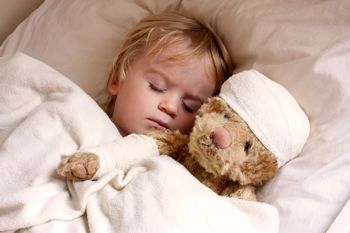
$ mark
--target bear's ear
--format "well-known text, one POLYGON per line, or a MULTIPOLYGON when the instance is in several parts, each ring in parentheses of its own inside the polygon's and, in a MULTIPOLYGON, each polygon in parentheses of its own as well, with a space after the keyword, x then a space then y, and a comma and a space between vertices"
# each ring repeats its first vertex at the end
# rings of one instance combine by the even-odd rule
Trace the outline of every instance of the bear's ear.
POLYGON ((224 100, 222 98, 218 97, 210 97, 205 104, 203 104, 199 110, 198 109, 197 115, 202 116, 207 113, 213 112, 220 113, 221 113, 227 110, 228 106, 224 100))

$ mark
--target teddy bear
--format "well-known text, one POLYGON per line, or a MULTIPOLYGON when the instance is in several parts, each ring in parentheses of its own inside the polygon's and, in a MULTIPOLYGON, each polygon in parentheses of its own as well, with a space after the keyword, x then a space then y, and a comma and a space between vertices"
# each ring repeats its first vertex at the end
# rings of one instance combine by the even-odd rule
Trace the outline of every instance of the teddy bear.
POLYGON ((276 156, 263 145, 250 129, 246 122, 220 97, 211 97, 198 111, 196 117, 195 124, 189 136, 183 135, 177 131, 152 131, 147 134, 156 139, 159 150, 161 154, 165 154, 170 156, 183 165, 201 182, 219 195, 234 197, 247 200, 256 200, 255 189, 270 179, 276 174, 278 166, 276 156))
MULTIPOLYGON (((208 99, 206 103, 201 106, 196 115, 195 123, 189 135, 182 134, 178 131, 166 130, 152 130, 146 134, 155 139, 160 154, 170 156, 181 164, 201 182, 219 195, 234 197, 247 200, 256 200, 256 188, 262 185, 273 177, 282 166, 300 153, 309 135, 310 125, 307 116, 289 92, 282 86, 255 70, 248 70, 233 75, 223 84, 219 95, 208 99)), ((79 152, 63 160, 58 169, 58 174, 73 180, 81 180, 92 179, 99 167, 99 158, 95 153, 79 152)))

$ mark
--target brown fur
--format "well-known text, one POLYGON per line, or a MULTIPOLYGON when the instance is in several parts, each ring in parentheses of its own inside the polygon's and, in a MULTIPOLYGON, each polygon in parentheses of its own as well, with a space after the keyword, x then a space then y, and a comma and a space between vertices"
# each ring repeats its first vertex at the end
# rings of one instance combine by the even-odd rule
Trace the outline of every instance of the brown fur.
POLYGON ((92 178, 96 173, 100 165, 98 156, 92 153, 82 152, 78 152, 74 154, 63 159, 58 168, 57 169, 57 173, 62 176, 72 180, 87 180, 92 178))
POLYGON ((156 131, 148 133, 156 139, 160 153, 169 155, 181 163, 199 180, 218 194, 228 196, 235 196, 244 199, 255 200, 255 186, 259 186, 273 177, 277 170, 277 161, 274 155, 263 146, 240 116, 229 107, 224 100, 218 97, 213 97, 199 109, 194 127, 189 137, 184 136, 177 131, 156 131), (223 127, 230 133, 231 139, 230 147, 223 149, 218 148, 212 140, 211 135, 216 127, 223 127), (252 146, 247 146, 247 143, 252 146))

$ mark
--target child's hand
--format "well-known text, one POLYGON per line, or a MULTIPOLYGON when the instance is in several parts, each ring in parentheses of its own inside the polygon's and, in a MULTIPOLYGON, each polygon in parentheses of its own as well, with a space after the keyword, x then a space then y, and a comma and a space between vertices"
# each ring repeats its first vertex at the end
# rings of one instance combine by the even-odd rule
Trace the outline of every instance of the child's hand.
POLYGON ((99 158, 96 154, 85 152, 78 152, 69 156, 63 160, 57 169, 57 173, 61 176, 65 177, 72 180, 79 181, 91 179, 96 173, 100 165, 99 158))

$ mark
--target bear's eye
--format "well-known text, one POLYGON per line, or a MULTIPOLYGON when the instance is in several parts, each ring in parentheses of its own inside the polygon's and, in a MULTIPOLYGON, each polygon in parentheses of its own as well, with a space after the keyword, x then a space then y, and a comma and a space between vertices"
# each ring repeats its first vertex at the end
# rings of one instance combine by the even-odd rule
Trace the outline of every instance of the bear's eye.
POLYGON ((223 116, 225 119, 230 119, 230 114, 226 112, 225 112, 223 116))
POLYGON ((251 149, 252 143, 248 141, 245 143, 244 149, 247 154, 248 154, 250 149, 251 149))

